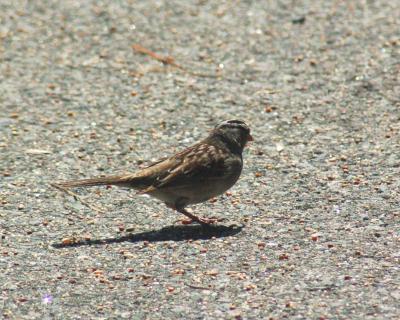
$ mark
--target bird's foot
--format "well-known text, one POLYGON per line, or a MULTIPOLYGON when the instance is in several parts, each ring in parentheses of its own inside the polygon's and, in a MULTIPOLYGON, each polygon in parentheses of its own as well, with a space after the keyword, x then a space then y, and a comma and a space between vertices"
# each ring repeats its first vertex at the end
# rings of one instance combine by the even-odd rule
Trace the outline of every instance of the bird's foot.
POLYGON ((175 206, 175 210, 183 214, 188 218, 190 219, 186 220, 180 220, 182 224, 186 224, 186 225, 196 222, 202 225, 209 225, 217 222, 221 220, 219 219, 214 217, 206 218, 199 217, 193 214, 192 210, 186 209, 182 207, 175 206))
POLYGON ((224 219, 212 217, 210 218, 206 218, 196 217, 196 219, 185 219, 179 220, 182 224, 187 225, 191 224, 196 222, 202 225, 209 225, 214 224, 223 220, 224 219))

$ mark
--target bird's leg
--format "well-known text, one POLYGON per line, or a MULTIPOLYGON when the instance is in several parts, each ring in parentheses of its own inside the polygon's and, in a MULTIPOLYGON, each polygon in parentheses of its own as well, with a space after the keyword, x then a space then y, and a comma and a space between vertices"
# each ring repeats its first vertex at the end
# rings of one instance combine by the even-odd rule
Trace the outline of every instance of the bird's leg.
POLYGON ((196 216, 183 207, 175 206, 175 210, 183 214, 189 218, 190 218, 190 221, 183 221, 184 224, 189 224, 195 221, 196 222, 203 225, 208 225, 216 222, 217 220, 218 219, 208 218, 203 218, 196 216))

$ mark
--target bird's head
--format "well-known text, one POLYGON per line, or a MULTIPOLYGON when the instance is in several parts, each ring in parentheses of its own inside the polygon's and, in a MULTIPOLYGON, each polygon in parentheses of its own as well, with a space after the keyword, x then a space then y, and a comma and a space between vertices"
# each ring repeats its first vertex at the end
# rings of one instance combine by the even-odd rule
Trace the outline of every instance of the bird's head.
POLYGON ((246 123, 240 120, 227 120, 218 124, 214 129, 211 134, 211 136, 218 136, 232 149, 242 152, 247 142, 254 141, 250 133, 250 129, 246 123))

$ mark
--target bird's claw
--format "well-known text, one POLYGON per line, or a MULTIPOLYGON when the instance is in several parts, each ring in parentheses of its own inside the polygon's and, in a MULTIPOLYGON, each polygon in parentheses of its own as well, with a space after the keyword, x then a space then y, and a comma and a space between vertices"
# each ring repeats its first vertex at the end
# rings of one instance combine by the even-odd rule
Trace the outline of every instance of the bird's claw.
POLYGON ((218 218, 213 218, 215 217, 209 218, 203 218, 199 217, 196 219, 190 219, 180 220, 181 223, 185 225, 188 225, 193 223, 196 222, 203 225, 208 225, 216 223, 221 221, 224 219, 218 218))

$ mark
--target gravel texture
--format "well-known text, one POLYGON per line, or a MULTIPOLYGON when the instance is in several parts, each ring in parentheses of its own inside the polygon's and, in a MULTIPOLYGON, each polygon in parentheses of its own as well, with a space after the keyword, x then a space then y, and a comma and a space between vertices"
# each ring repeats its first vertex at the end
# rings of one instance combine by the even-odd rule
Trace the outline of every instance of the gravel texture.
POLYGON ((364 1, 38 1, 0 1, 0 319, 400 319, 400 179, 400 100, 400 4, 398 0, 364 1), (84 201, 103 209, 103 214, 48 185, 53 181, 129 171, 190 144, 203 137, 218 121, 233 118, 243 119, 250 124, 255 141, 244 153, 245 167, 240 180, 228 194, 194 208, 199 215, 226 218, 217 226, 207 229, 195 225, 185 226, 176 221, 182 217, 157 201, 115 188, 95 188, 77 191, 84 201), (132 50, 135 43, 165 58, 164 64, 151 56, 132 50))

